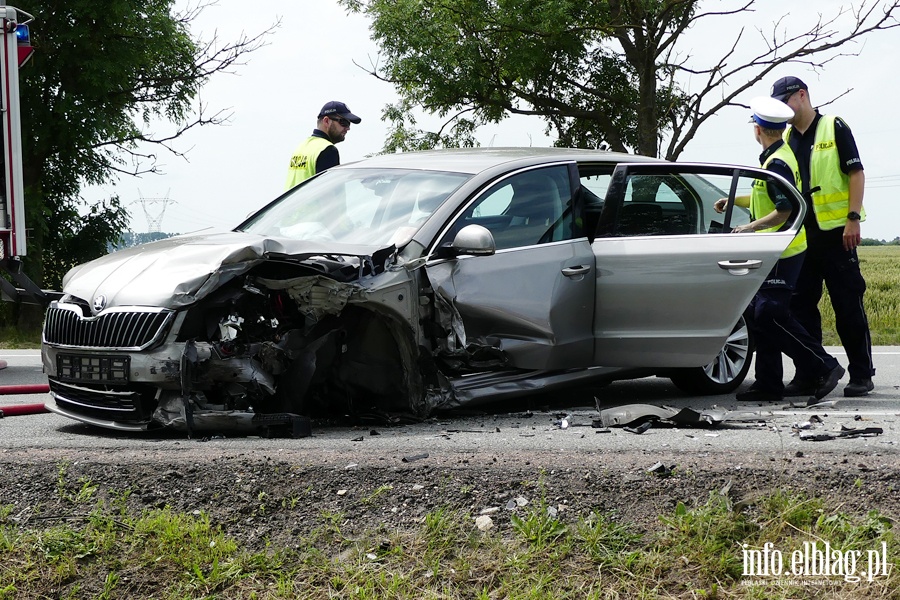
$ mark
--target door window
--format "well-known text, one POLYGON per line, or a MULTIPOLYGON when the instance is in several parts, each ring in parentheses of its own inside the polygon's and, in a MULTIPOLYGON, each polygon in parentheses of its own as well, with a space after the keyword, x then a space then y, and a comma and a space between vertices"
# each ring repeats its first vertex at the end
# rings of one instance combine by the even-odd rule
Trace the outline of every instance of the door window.
POLYGON ((749 210, 739 205, 732 206, 729 214, 716 212, 714 206, 717 200, 730 197, 748 198, 754 177, 730 173, 701 175, 676 171, 667 173, 649 172, 630 173, 612 184, 599 218, 596 237, 626 237, 672 235, 693 235, 725 232, 736 226, 750 222, 749 210))
POLYGON ((576 232, 571 190, 567 166, 562 165, 516 173, 491 186, 466 209, 442 242, 452 242, 454 234, 469 224, 476 224, 486 227, 493 235, 497 250, 516 248, 576 238, 576 232))

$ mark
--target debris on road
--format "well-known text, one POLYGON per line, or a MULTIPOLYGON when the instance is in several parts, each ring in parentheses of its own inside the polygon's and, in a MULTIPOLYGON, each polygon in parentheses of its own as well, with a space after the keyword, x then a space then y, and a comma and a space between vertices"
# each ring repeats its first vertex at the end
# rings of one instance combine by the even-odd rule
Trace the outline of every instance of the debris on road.
POLYGON ((430 454, 426 453, 422 453, 414 455, 410 455, 402 457, 402 462, 406 463, 413 462, 419 460, 428 458, 430 454))
POLYGON ((842 425, 840 430, 836 432, 811 432, 801 431, 799 434, 800 439, 806 441, 826 441, 841 438, 873 437, 883 434, 884 430, 880 427, 848 428, 842 425))
POLYGON ((756 411, 730 411, 715 407, 699 411, 691 408, 684 408, 680 409, 666 406, 657 406, 645 404, 631 404, 600 410, 600 419, 592 421, 592 427, 636 427, 642 423, 651 421, 686 427, 715 427, 724 422, 758 422, 772 417, 772 413, 756 411))
POLYGON ((665 477, 669 477, 673 472, 677 465, 667 466, 660 462, 658 462, 653 465, 647 469, 647 472, 661 478, 665 477))
POLYGON ((652 420, 648 420, 638 425, 633 427, 629 426, 624 426, 624 431, 638 435, 645 433, 652 425, 652 420))

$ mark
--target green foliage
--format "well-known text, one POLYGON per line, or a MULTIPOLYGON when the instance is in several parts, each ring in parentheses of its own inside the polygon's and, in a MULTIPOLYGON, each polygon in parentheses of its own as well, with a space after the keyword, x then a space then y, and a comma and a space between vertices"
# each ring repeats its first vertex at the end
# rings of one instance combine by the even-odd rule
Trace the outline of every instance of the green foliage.
MULTIPOLYGON (((369 16, 371 37, 380 47, 379 63, 372 74, 393 84, 404 108, 412 106, 450 120, 442 126, 455 138, 450 122, 465 117, 464 128, 498 122, 511 113, 539 117, 556 136, 556 145, 630 152, 676 160, 704 123, 728 106, 745 106, 745 95, 778 66, 809 62, 811 56, 823 54, 819 61, 834 60, 836 48, 878 31, 896 27, 898 2, 875 2, 871 10, 843 11, 820 17, 819 25, 799 34, 786 15, 773 15, 771 32, 761 30, 759 38, 745 35, 743 13, 755 12, 755 0, 722 10, 718 3, 695 0, 619 0, 604 2, 559 0, 338 0, 347 10, 369 16), (683 40, 685 32, 702 19, 717 20, 719 38, 734 43, 718 56, 696 45, 698 40, 683 40), (820 25, 846 23, 846 30, 820 25), (742 52, 750 58, 745 63, 734 59, 742 52)), ((444 134, 406 129, 411 135, 397 139, 404 129, 394 127, 385 146, 387 150, 431 143, 447 146, 444 134)))
POLYGON ((729 498, 717 492, 711 492, 706 503, 691 509, 679 502, 673 517, 661 517, 661 521, 668 527, 659 541, 661 551, 672 554, 683 556, 687 563, 701 567, 705 574, 713 581, 725 578, 733 579, 741 575, 741 555, 735 551, 744 540, 758 532, 758 526, 749 521, 744 514, 735 512, 729 498))
POLYGON ((559 538, 568 533, 568 527, 560 521, 545 501, 541 500, 522 517, 515 514, 510 515, 513 529, 535 550, 541 550, 556 542, 559 538))
MULTIPOLYGON (((897 245, 864 246, 858 250, 860 268, 866 281, 866 292, 863 298, 869 324, 873 345, 896 345, 900 340, 900 288, 896 283, 900 277, 900 249, 897 245)), ((826 345, 840 345, 840 340, 836 333, 834 312, 826 288, 820 305, 823 327, 823 340, 826 345)))
POLYGON ((386 106, 382 113, 383 120, 391 123, 388 134, 381 152, 383 154, 443 148, 451 148, 474 147, 478 145, 477 141, 474 137, 474 132, 477 127, 477 123, 469 119, 457 118, 447 124, 447 131, 429 132, 418 128, 410 101, 406 99, 402 99, 395 104, 386 106))
POLYGON ((628 525, 619 523, 606 516, 593 512, 588 518, 580 519, 576 529, 578 538, 594 561, 601 563, 610 561, 636 544, 641 540, 641 536, 628 525))
POLYGON ((165 144, 191 126, 220 123, 221 117, 204 117, 193 104, 200 89, 213 73, 230 68, 238 57, 258 47, 260 36, 223 45, 193 39, 188 27, 203 7, 195 7, 186 15, 174 14, 175 0, 66 0, 34 0, 25 7, 35 18, 30 31, 36 52, 20 72, 26 217, 31 234, 27 270, 31 278, 47 288, 59 288, 62 276, 70 267, 106 253, 107 245, 115 243, 129 222, 127 212, 117 195, 90 206, 80 197, 83 185, 108 183, 121 175, 154 171, 153 154, 145 150, 147 144, 165 144), (153 120, 167 120, 177 125, 177 132, 164 139, 156 136, 149 126, 153 120))
POLYGON ((348 10, 365 13, 372 19, 371 34, 381 49, 385 61, 380 76, 394 83, 402 101, 386 110, 386 117, 396 124, 396 113, 408 115, 411 106, 421 106, 442 117, 467 115, 448 134, 417 132, 397 139, 403 128, 394 127, 384 149, 463 145, 471 143, 474 125, 499 121, 511 113, 540 115, 558 134, 560 146, 603 147, 621 151, 633 148, 654 156, 658 147, 657 131, 666 128, 674 113, 684 112, 685 96, 670 80, 671 70, 656 59, 663 35, 688 22, 697 2, 582 2, 575 0, 502 0, 494 3, 481 0, 339 0, 348 10), (610 49, 616 39, 629 49, 624 52, 610 49))
POLYGON ((45 286, 58 288, 62 275, 72 266, 103 254, 107 244, 115 241, 128 222, 128 215, 117 196, 95 205, 85 206, 79 195, 82 185, 106 183, 119 172, 128 172, 147 123, 158 117, 182 123, 190 113, 193 100, 204 81, 194 64, 199 52, 186 23, 172 16, 173 0, 116 0, 111 2, 36 0, 27 7, 35 18, 31 34, 36 53, 20 74, 27 216, 38 250, 42 252, 45 286))
MULTIPOLYGON (((466 511, 442 507, 385 535, 383 527, 355 532, 352 541, 339 545, 296 522, 297 532, 290 549, 267 543, 262 551, 243 548, 203 513, 187 515, 168 510, 131 512, 125 509, 125 493, 110 506, 100 501, 87 518, 62 517, 59 523, 17 521, 0 515, 0 598, 331 598, 613 598, 771 598, 808 597, 809 589, 787 586, 775 577, 748 585, 741 566, 742 548, 760 548, 766 540, 786 552, 808 541, 831 542, 833 548, 867 550, 886 548, 890 574, 860 585, 830 579, 832 597, 897 597, 900 581, 896 560, 900 550, 890 520, 874 511, 859 515, 830 510, 823 501, 782 490, 757 499, 750 510, 738 511, 725 496, 714 492, 705 503, 693 507, 680 502, 656 529, 637 536, 635 526, 593 513, 572 528, 548 513, 546 502, 537 503, 510 528, 478 532, 466 511)), ((322 514, 326 520, 342 517, 322 514)))
POLYGON ((148 232, 144 233, 138 232, 126 231, 121 235, 116 244, 109 247, 108 251, 131 247, 137 245, 157 241, 171 237, 179 234, 160 232, 148 232))

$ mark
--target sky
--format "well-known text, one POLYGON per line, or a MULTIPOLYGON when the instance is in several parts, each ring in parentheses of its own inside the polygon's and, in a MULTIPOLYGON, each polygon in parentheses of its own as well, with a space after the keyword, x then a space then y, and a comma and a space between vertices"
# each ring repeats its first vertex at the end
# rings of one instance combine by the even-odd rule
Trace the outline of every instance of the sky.
MULTIPOLYGON (((397 100, 393 87, 363 70, 379 59, 377 45, 369 39, 368 20, 363 16, 348 13, 333 0, 254 0, 253 4, 235 0, 220 0, 205 10, 191 30, 202 38, 234 39, 243 32, 254 35, 280 19, 281 23, 263 47, 249 55, 233 74, 216 74, 199 95, 207 113, 222 110, 232 115, 227 125, 193 129, 174 143, 186 159, 155 149, 162 174, 120 179, 115 184, 85 190, 88 201, 116 192, 132 213, 131 230, 138 232, 148 231, 148 219, 160 219, 161 231, 182 233, 209 228, 229 229, 282 192, 289 158, 295 147, 313 130, 319 109, 329 100, 343 100, 362 120, 338 147, 343 164, 380 151, 388 128, 381 120, 382 107, 397 100)), ((833 100, 823 111, 839 115, 849 124, 857 140, 867 178, 865 206, 869 216, 862 229, 864 237, 891 240, 900 235, 900 157, 895 142, 900 136, 900 122, 890 110, 900 94, 900 28, 876 33, 851 49, 860 55, 840 58, 815 71, 805 65, 783 66, 740 98, 745 104, 756 95, 767 95, 775 78, 796 74, 808 84, 814 105, 833 100)), ((835 15, 841 1, 757 0, 753 14, 699 22, 687 35, 681 47, 699 60, 730 47, 741 28, 745 28, 741 52, 758 52, 764 42, 755 27, 769 32, 777 19, 793 34, 812 26, 818 14, 835 15)), ((749 113, 741 108, 728 108, 709 120, 678 161, 758 165, 759 149, 748 123, 749 113)), ((482 128, 476 134, 482 146, 551 146, 543 121, 536 117, 513 117, 499 124, 482 128)), ((742 2, 719 0, 704 3, 705 8, 734 8, 742 2)), ((164 123, 153 125, 158 134, 169 130, 164 123)), ((421 124, 430 122, 424 113, 416 115, 421 124)))

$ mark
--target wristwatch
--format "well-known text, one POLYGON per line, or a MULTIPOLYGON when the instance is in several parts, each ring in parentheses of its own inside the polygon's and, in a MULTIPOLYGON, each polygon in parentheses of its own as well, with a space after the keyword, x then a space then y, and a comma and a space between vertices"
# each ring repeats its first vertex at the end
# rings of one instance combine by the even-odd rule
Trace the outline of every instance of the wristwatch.
POLYGON ((854 221, 858 221, 861 219, 861 215, 857 212, 853 211, 849 211, 847 215, 847 219, 850 220, 854 221))

